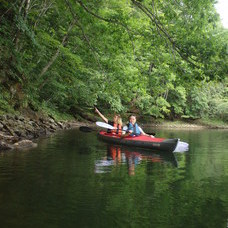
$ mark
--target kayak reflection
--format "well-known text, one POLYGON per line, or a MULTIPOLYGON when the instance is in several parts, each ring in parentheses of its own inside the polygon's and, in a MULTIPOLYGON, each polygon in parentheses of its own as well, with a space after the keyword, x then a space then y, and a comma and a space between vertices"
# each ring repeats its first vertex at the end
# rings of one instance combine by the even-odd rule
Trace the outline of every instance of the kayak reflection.
POLYGON ((135 148, 130 148, 117 145, 112 145, 108 144, 107 147, 107 152, 105 157, 99 160, 95 160, 95 173, 107 173, 112 171, 115 167, 123 165, 127 166, 128 174, 130 175, 134 175, 137 167, 140 163, 144 162, 151 163, 172 164, 173 166, 177 166, 177 163, 174 154, 168 154, 153 152, 150 150, 135 148))

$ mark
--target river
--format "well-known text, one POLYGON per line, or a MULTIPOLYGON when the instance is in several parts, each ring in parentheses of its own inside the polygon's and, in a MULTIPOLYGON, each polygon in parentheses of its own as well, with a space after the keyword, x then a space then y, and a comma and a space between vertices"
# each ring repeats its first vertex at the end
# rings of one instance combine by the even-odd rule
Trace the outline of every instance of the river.
POLYGON ((43 227, 144 227, 159 227, 163 228, 170 227, 219 227, 228 228, 228 131, 216 130, 156 130, 156 136, 171 138, 179 138, 184 142, 189 143, 189 150, 185 152, 179 152, 170 154, 154 152, 152 153, 147 150, 124 148, 107 144, 98 140, 95 132, 89 133, 81 132, 77 129, 59 132, 47 138, 39 139, 37 148, 26 150, 17 150, 0 153, 0 228, 19 227, 28 228, 43 227))

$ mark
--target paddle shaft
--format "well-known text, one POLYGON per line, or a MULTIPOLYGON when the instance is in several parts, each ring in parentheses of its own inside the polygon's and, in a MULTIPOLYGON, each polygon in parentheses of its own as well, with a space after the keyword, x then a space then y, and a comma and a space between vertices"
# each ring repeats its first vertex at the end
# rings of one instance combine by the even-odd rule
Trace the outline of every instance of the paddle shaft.
MULTIPOLYGON (((97 131, 97 130, 86 126, 83 126, 79 127, 79 129, 80 131, 88 133, 88 132, 97 131)), ((153 132, 151 133, 147 133, 146 131, 146 134, 152 135, 156 135, 157 134, 153 132)), ((127 132, 124 130, 122 130, 122 132, 127 132)))

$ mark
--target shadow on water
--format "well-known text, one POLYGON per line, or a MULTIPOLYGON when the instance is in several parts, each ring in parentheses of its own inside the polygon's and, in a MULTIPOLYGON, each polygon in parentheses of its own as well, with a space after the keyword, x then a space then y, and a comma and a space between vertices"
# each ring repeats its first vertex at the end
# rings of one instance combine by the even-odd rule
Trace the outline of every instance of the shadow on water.
POLYGON ((138 165, 142 163, 142 162, 146 162, 148 167, 149 166, 154 163, 166 164, 168 163, 174 167, 177 167, 178 165, 177 161, 174 154, 172 153, 163 153, 161 152, 138 148, 126 147, 117 145, 107 144, 107 151, 106 156, 99 160, 95 160, 95 173, 104 173, 111 172, 113 167, 117 167, 122 165, 126 165, 127 166, 128 174, 130 175, 134 175, 138 165))

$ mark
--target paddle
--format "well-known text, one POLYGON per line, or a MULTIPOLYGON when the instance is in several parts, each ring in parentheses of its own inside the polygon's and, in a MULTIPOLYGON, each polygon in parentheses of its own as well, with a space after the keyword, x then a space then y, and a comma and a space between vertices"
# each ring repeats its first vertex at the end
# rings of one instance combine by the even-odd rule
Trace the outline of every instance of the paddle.
MULTIPOLYGON (((118 129, 114 127, 109 124, 102 122, 98 122, 100 121, 96 122, 96 124, 97 126, 109 129, 113 130, 116 129, 118 129)), ((125 131, 126 132, 128 128, 127 126, 123 126, 123 131, 125 131)), ((153 135, 157 134, 153 132, 151 133, 147 133, 146 131, 146 134, 153 135)), ((142 130, 140 127, 139 128, 142 130)))
MULTIPOLYGON (((115 129, 117 129, 109 124, 102 122, 97 121, 96 124, 97 126, 113 130, 115 129)), ((89 127, 85 126, 81 126, 80 128, 79 126, 79 130, 83 132, 89 132, 96 131, 96 129, 93 129, 89 127)), ((126 126, 124 126, 123 129, 123 131, 127 131, 128 127, 126 126)), ((150 135, 154 135, 157 133, 151 132, 153 133, 145 133, 150 135)))
MULTIPOLYGON (((108 129, 112 129, 110 130, 117 129, 109 124, 102 122, 98 122, 100 121, 96 122, 96 125, 100 127, 101 127, 108 129)), ((82 126, 78 128, 80 129, 79 130, 83 132, 90 132, 95 131, 97 130, 86 126, 82 126)))
POLYGON ((116 129, 118 129, 109 124, 102 122, 97 121, 96 124, 97 126, 109 129, 113 130, 116 129))

